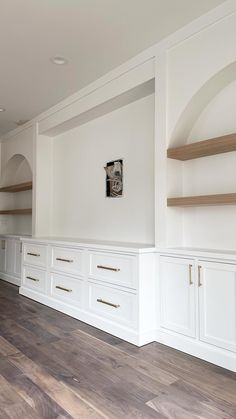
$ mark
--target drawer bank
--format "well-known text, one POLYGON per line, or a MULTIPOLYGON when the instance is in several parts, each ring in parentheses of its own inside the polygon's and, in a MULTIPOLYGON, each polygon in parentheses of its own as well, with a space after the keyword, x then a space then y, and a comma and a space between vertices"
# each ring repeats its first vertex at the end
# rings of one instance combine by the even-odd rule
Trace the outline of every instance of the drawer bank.
POLYGON ((23 240, 22 279, 20 294, 28 297, 123 339, 138 346, 154 341, 156 336, 155 267, 155 253, 153 248, 147 246, 121 245, 94 243, 69 241, 65 242, 36 239, 23 240))

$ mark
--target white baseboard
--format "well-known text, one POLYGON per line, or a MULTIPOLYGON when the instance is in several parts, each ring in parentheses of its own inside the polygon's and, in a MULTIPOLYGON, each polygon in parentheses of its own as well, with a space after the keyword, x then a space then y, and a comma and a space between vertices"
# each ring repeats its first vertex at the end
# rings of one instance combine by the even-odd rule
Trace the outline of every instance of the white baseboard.
POLYGON ((140 333, 139 332, 138 344, 135 345, 140 347, 145 345, 156 341, 156 330, 152 329, 152 330, 147 331, 140 333))
POLYGON ((156 337, 156 341, 171 347, 199 358, 214 364, 232 371, 236 372, 236 353, 222 349, 212 345, 209 345, 196 339, 192 339, 173 332, 161 329, 157 331, 156 337))
MULTIPOLYGON (((70 316, 113 335, 129 342, 137 346, 141 346, 145 343, 140 344, 138 332, 134 330, 105 319, 98 316, 83 309, 77 308, 60 301, 56 300, 49 296, 44 295, 29 289, 21 286, 19 292, 22 295, 54 309, 64 313, 70 316)), ((141 338, 141 342, 145 341, 146 337, 141 338)))
POLYGON ((5 273, 0 273, 0 279, 10 283, 17 286, 20 286, 21 282, 21 279, 17 277, 9 275, 5 273))

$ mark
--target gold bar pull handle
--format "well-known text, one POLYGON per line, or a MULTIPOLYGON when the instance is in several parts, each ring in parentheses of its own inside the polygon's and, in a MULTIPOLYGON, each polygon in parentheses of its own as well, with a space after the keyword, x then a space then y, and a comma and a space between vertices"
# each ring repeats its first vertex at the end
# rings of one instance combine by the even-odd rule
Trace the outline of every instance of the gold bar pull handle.
POLYGON ((202 268, 199 264, 198 269, 198 287, 200 287, 204 284, 201 283, 201 268, 202 268))
POLYGON ((28 255, 36 257, 40 257, 40 254, 29 252, 27 252, 27 256, 28 255))
POLYGON ((194 284, 192 280, 192 264, 189 264, 189 285, 193 285, 194 284))
POLYGON ((29 276, 26 276, 26 278, 30 280, 35 282, 39 282, 39 279, 29 276))
POLYGON ((56 286, 56 289, 58 289, 69 293, 72 292, 72 289, 68 289, 60 286, 56 286))
POLYGON ((110 306, 115 308, 119 308, 120 306, 119 304, 115 304, 107 301, 100 298, 96 300, 98 301, 97 302, 110 306))
POLYGON ((98 270, 99 269, 108 270, 116 272, 119 272, 120 270, 119 268, 115 268, 101 265, 97 265, 98 270))
POLYGON ((58 261, 60 261, 69 263, 73 263, 74 261, 71 259, 67 259, 58 257, 58 258, 55 259, 58 261))

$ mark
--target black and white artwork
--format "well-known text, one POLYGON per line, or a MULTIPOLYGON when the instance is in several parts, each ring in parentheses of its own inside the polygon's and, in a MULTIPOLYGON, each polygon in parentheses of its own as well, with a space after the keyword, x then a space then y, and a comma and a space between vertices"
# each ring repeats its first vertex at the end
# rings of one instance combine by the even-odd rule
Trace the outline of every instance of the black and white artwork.
POLYGON ((105 168, 104 168, 106 172, 106 197, 110 197, 114 198, 123 196, 123 161, 124 160, 121 159, 113 161, 107 163, 105 168))

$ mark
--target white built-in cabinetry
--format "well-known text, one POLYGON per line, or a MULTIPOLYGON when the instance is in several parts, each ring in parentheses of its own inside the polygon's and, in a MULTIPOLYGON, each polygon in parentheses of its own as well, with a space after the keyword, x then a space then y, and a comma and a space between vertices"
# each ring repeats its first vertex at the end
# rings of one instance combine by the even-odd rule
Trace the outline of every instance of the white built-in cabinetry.
POLYGON ((0 278, 6 281, 19 286, 20 285, 21 271, 22 244, 19 236, 8 235, 0 236, 0 278))
POLYGON ((137 246, 75 240, 23 238, 23 260, 20 293, 28 297, 139 346, 153 341, 157 341, 229 369, 236 372, 236 254, 192 250, 157 249, 146 246, 137 246))
POLYGON ((20 293, 35 300, 126 340, 139 346, 154 341, 156 336, 156 288, 155 265, 156 256, 153 248, 146 246, 101 244, 88 242, 33 239, 23 239, 23 255, 22 278, 20 293))
POLYGON ((165 328, 184 335, 192 337, 196 337, 196 324, 195 320, 196 316, 195 297, 194 270, 194 261, 190 259, 176 258, 172 257, 160 256, 160 272, 161 314, 161 326, 165 328))
POLYGON ((160 254, 158 258, 158 284, 159 294, 157 300, 159 307, 159 330, 157 334, 157 340, 184 351, 230 369, 236 371, 236 261, 225 255, 218 259, 212 255, 207 259, 196 253, 188 256, 183 254, 160 254))
POLYGON ((199 309, 199 330, 200 340, 227 350, 236 352, 236 264, 201 261, 199 261, 198 268, 199 309))

